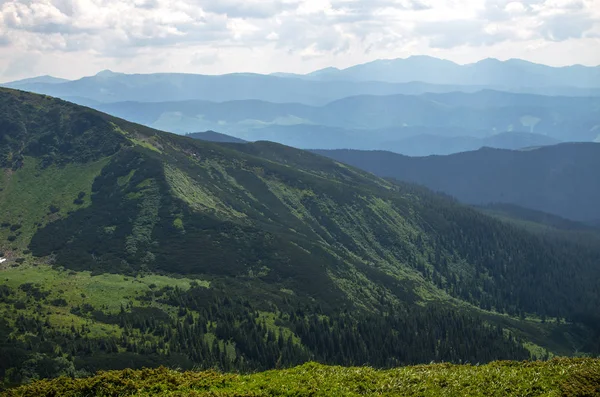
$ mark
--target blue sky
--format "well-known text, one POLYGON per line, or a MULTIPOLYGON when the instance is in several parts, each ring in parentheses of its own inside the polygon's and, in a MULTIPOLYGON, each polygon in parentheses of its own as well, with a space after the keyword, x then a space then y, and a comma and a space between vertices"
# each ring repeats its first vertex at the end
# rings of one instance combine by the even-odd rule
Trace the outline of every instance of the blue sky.
POLYGON ((180 72, 216 74, 242 71, 265 73, 278 71, 303 73, 329 66, 346 67, 376 59, 406 57, 412 55, 430 55, 466 64, 488 57, 503 59, 518 58, 557 66, 573 64, 600 65, 600 0, 531 0, 521 1, 487 0, 142 0, 126 1, 104 0, 0 0, 0 77, 2 81, 45 74, 68 78, 76 78, 106 69, 129 73, 180 72))

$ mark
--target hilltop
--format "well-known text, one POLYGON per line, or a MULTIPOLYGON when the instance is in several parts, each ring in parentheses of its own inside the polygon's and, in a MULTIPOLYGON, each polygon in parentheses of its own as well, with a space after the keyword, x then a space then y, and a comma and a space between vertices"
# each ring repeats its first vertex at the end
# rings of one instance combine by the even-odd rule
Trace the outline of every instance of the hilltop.
POLYGON ((518 227, 494 219, 415 185, 393 183, 318 155, 269 142, 218 144, 162 132, 50 97, 6 89, 0 89, 0 207, 0 250, 7 259, 0 270, 0 335, 1 373, 10 385, 58 375, 87 375, 97 370, 164 366, 249 371, 292 366, 311 360, 332 364, 386 367, 433 361, 484 362, 596 351, 598 248, 547 240, 518 227))
POLYGON ((228 143, 246 143, 247 141, 224 134, 213 131, 206 131, 204 132, 199 132, 187 134, 185 135, 191 138, 196 139, 207 141, 215 142, 228 143))

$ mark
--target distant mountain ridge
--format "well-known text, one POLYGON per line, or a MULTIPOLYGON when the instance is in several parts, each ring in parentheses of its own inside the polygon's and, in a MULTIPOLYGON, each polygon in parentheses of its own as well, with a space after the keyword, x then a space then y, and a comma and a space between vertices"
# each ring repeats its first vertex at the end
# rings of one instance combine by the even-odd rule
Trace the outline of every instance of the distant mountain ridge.
POLYGON ((104 70, 94 75, 71 81, 64 81, 46 76, 3 84, 3 86, 64 98, 82 98, 99 102, 204 100, 223 101, 254 99, 280 103, 297 102, 312 105, 322 105, 331 101, 357 95, 367 95, 420 94, 428 92, 473 92, 485 89, 492 89, 518 93, 529 93, 541 95, 600 96, 600 68, 577 65, 559 68, 536 64, 520 60, 499 61, 494 59, 486 59, 473 64, 461 65, 448 61, 424 56, 415 56, 405 59, 379 60, 343 69, 327 68, 304 75, 289 73, 275 73, 268 75, 249 73, 237 73, 222 75, 206 75, 178 73, 128 74, 104 70))
POLYGON ((405 138, 398 141, 392 141, 381 143, 377 149, 384 150, 388 150, 396 153, 413 156, 445 155, 476 150, 486 147, 500 149, 519 149, 531 147, 550 146, 561 142, 558 140, 544 135, 521 132, 504 132, 487 137, 481 138, 466 136, 457 136, 417 135, 405 138))
MULTIPOLYGON (((301 103, 311 105, 323 105, 329 102, 350 96, 363 95, 421 94, 427 92, 448 92, 459 91, 474 92, 487 87, 452 85, 445 86, 418 82, 398 84, 383 82, 308 81, 304 79, 247 73, 238 73, 222 75, 208 75, 177 73, 132 74, 116 73, 107 69, 95 75, 57 84, 50 84, 38 81, 19 83, 17 87, 10 83, 0 84, 2 86, 63 98, 80 98, 106 103, 130 101, 147 102, 205 100, 218 102, 240 100, 260 100, 278 103, 301 103)), ((574 95, 580 95, 577 90, 574 95)))
POLYGON ((49 75, 44 75, 15 81, 7 82, 9 83, 0 84, 10 88, 14 88, 27 87, 32 84, 58 84, 65 83, 71 80, 61 78, 57 78, 49 75))
POLYGON ((443 156, 409 157, 385 151, 359 151, 353 150, 313 151, 320 154, 373 173, 377 175, 420 184, 433 190, 449 194, 466 203, 480 205, 492 203, 506 203, 557 215, 561 217, 591 224, 600 220, 600 185, 597 180, 600 167, 600 143, 565 143, 528 150, 506 150, 486 148, 474 151, 443 156))
POLYGON ((555 139, 544 135, 518 132, 506 132, 483 138, 469 136, 433 135, 437 133, 459 133, 463 132, 440 128, 406 128, 371 130, 355 130, 315 125, 286 125, 281 126, 270 126, 250 131, 241 135, 249 141, 271 141, 302 149, 329 149, 386 150, 410 156, 424 156, 434 154, 449 154, 480 149, 486 147, 509 149, 516 149, 552 145, 561 142, 555 139), (396 134, 403 138, 390 141, 396 134))
POLYGON ((589 67, 578 65, 559 67, 553 67, 517 59, 510 59, 505 61, 489 58, 470 64, 460 65, 450 61, 427 56, 412 56, 407 58, 403 58, 374 61, 349 67, 341 70, 328 68, 310 73, 304 76, 311 79, 330 80, 367 81, 372 80, 398 83, 414 81, 422 81, 434 84, 446 84, 450 81, 454 84, 488 85, 498 87, 529 87, 533 88, 569 86, 585 89, 594 88, 600 88, 600 67, 589 67))
POLYGON ((344 136, 350 141, 363 141, 362 146, 348 146, 344 147, 374 148, 373 143, 396 141, 416 135, 472 136, 478 138, 484 138, 504 132, 519 132, 541 134, 559 141, 592 141, 600 137, 600 98, 566 97, 549 97, 538 95, 513 94, 493 91, 483 91, 474 93, 444 93, 436 94, 375 96, 371 95, 353 96, 334 101, 324 106, 313 106, 297 103, 276 103, 254 100, 219 102, 203 101, 162 102, 158 103, 130 102, 91 105, 96 109, 120 117, 160 129, 183 134, 194 131, 209 130, 219 131, 246 140, 266 139, 304 148, 326 148, 319 142, 334 134, 344 136), (286 130, 290 128, 306 131, 321 130, 323 137, 310 140, 304 139, 302 133, 293 137, 294 141, 280 140, 271 130, 286 130), (266 134, 274 134, 271 139, 266 134))

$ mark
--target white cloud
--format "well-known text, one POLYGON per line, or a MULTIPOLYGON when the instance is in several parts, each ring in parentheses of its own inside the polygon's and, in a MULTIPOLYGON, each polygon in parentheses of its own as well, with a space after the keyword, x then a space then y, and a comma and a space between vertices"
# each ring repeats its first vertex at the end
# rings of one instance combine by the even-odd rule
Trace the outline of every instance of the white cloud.
POLYGON ((196 3, 205 11, 219 14, 223 14, 233 18, 252 18, 261 19, 273 17, 285 10, 292 10, 298 7, 298 1, 289 0, 285 1, 281 0, 221 0, 217 1, 211 0, 197 0, 196 3))
POLYGON ((0 2, 0 78, 4 80, 49 73, 65 77, 77 77, 107 68, 128 72, 171 71, 217 73, 240 71, 270 72, 275 71, 305 72, 325 66, 344 67, 378 58, 390 58, 421 54, 443 57, 464 63, 487 57, 507 58, 520 57, 552 64, 581 63, 600 63, 600 0, 289 0, 5 0, 0 2))
POLYGON ((515 1, 511 1, 511 2, 505 5, 504 9, 508 14, 517 15, 521 15, 525 13, 526 13, 527 9, 523 3, 515 1))

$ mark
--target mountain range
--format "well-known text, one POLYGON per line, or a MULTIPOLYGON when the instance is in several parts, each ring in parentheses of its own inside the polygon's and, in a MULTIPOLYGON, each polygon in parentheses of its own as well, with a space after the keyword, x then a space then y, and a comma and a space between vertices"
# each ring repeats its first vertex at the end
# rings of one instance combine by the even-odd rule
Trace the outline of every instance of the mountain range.
MULTIPOLYGON (((194 101, 154 103, 130 102, 92 105, 96 109, 156 128, 178 133, 206 130, 216 130, 248 141, 269 140, 302 148, 332 148, 377 149, 409 138, 415 141, 415 145, 425 145, 425 154, 438 154, 433 150, 427 150, 427 141, 434 140, 431 147, 447 145, 441 138, 460 138, 454 145, 461 151, 475 149, 478 144, 494 143, 492 136, 507 132, 528 133, 511 135, 515 143, 499 144, 501 148, 512 148, 555 143, 562 141, 592 141, 600 139, 599 111, 600 105, 598 98, 568 97, 551 97, 505 93, 493 91, 482 91, 470 94, 463 93, 349 97, 319 107, 300 104, 280 104, 254 100, 222 102, 194 101), (466 143, 467 137, 476 138, 466 143), (534 134, 547 136, 535 138, 534 134)), ((399 153, 413 154, 421 149, 405 152, 398 148, 399 153)))
POLYGON ((561 67, 553 67, 517 59, 511 59, 504 61, 489 58, 474 63, 462 65, 449 61, 428 56, 412 56, 408 58, 377 60, 343 69, 331 68, 322 69, 305 75, 285 74, 276 74, 282 76, 297 77, 322 81, 342 80, 347 81, 382 81, 399 83, 415 81, 420 81, 436 84, 450 84, 493 86, 501 88, 527 87, 525 88, 578 87, 584 89, 600 88, 600 67, 588 67, 580 65, 561 67))
POLYGON ((383 149, 406 155, 419 157, 433 155, 444 155, 477 150, 483 147, 487 147, 501 149, 518 149, 553 145, 561 142, 545 135, 522 132, 505 132, 482 138, 478 138, 470 136, 456 136, 452 137, 422 134, 413 136, 397 141, 385 142, 375 149, 383 149))
MULTIPOLYGON (((306 149, 327 149, 331 150, 341 147, 358 149, 367 147, 374 150, 383 149, 410 156, 425 156, 433 154, 442 155, 475 150, 485 147, 508 149, 517 149, 552 145, 560 142, 555 139, 539 134, 512 132, 496 134, 486 138, 479 138, 468 136, 443 136, 426 134, 430 131, 440 133, 440 129, 415 128, 409 129, 415 134, 395 141, 373 140, 366 141, 363 137, 365 131, 356 131, 318 126, 296 125, 298 126, 273 126, 261 128, 248 137, 257 141, 263 140, 281 143, 289 146, 306 149)), ((187 134, 187 136, 208 141, 242 143, 247 141, 224 134, 207 131, 208 132, 187 134)), ((380 134, 393 133, 389 130, 383 130, 380 134)), ((370 131, 375 136, 380 131, 370 131)))
POLYGON ((488 59, 472 64, 464 65, 430 57, 419 56, 405 59, 379 60, 341 70, 329 68, 304 75, 281 73, 270 75, 243 73, 223 75, 204 75, 175 73, 133 74, 117 73, 107 70, 77 80, 67 81, 46 76, 2 84, 5 86, 81 102, 166 101, 201 100, 224 101, 254 99, 278 103, 297 102, 312 105, 322 105, 335 100, 358 95, 391 95, 395 94, 416 95, 428 92, 474 92, 485 89, 553 96, 600 96, 600 68, 577 65, 559 68, 536 64, 520 60, 503 61, 488 59))
POLYGON ((270 75, 243 73, 220 75, 205 75, 176 73, 126 74, 108 70, 72 81, 44 76, 7 83, 3 86, 57 97, 157 129, 182 134, 208 130, 217 131, 247 141, 268 140, 304 149, 332 149, 389 150, 402 154, 418 156, 464 152, 486 146, 513 149, 577 141, 600 141, 600 86, 597 67, 572 66, 558 68, 517 60, 500 61, 489 59, 472 64, 462 65, 430 57, 411 57, 406 59, 380 60, 344 69, 329 68, 304 75, 277 73, 270 75))
MULTIPOLYGON (((56 84, 40 78, 3 84, 4 86, 57 97, 86 105, 97 102, 106 103, 129 101, 146 102, 204 100, 217 101, 248 100, 253 99, 278 103, 297 102, 312 105, 322 105, 332 101, 350 96, 361 95, 420 94, 427 92, 449 92, 461 90, 473 92, 486 87, 466 87, 458 85, 442 86, 419 82, 400 84, 380 82, 355 82, 335 81, 327 82, 311 81, 248 73, 220 75, 208 75, 173 73, 139 74, 130 74, 118 73, 107 70, 94 75, 56 84)), ((580 95, 578 88, 573 93, 580 95)))
POLYGON ((310 360, 347 365, 368 364, 381 367, 435 361, 484 362, 496 359, 521 359, 596 350, 598 257, 598 246, 545 237, 513 223, 493 218, 419 186, 384 179, 316 154, 270 142, 218 143, 163 132, 57 99, 9 89, 0 89, 0 253, 3 258, 0 292, 0 369, 5 382, 22 383, 35 372, 50 376, 65 373, 92 373, 98 369, 135 368, 162 365, 248 371, 294 365, 310 360))

